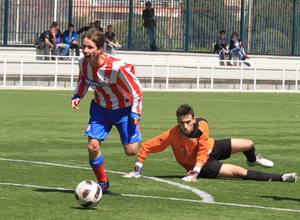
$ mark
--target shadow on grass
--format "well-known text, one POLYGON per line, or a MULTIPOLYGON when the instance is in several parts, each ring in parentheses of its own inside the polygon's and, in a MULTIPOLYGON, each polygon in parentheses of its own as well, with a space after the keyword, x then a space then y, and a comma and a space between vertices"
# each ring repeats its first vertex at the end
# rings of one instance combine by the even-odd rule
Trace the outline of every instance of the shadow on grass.
POLYGON ((33 191, 42 192, 54 192, 69 193, 74 193, 74 190, 68 189, 50 189, 38 188, 40 189, 36 189, 33 191))
POLYGON ((300 198, 285 197, 277 196, 260 196, 258 197, 272 199, 276 201, 284 201, 282 200, 289 201, 293 201, 300 202, 300 198))

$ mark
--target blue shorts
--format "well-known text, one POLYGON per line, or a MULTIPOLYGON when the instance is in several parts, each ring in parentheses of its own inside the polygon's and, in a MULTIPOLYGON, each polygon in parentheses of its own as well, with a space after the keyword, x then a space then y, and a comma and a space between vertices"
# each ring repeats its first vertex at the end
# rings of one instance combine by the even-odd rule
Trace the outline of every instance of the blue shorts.
POLYGON ((92 100, 90 107, 90 116, 89 125, 84 135, 103 142, 111 130, 113 125, 117 127, 120 137, 122 144, 130 144, 142 141, 141 140, 141 135, 138 124, 134 124, 131 115, 131 107, 120 109, 112 110, 104 108, 99 105, 92 100))

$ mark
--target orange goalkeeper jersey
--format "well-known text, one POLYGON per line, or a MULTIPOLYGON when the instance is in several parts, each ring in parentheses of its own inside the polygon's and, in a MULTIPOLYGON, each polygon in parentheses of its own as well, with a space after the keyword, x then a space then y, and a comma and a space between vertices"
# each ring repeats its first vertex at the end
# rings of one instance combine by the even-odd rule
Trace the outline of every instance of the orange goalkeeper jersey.
POLYGON ((146 158, 149 153, 156 153, 164 151, 168 146, 171 146, 175 157, 177 162, 180 164, 188 171, 194 168, 196 161, 203 165, 205 164, 208 159, 210 153, 214 144, 214 139, 209 138, 209 130, 207 121, 203 119, 197 118, 196 121, 196 125, 194 129, 193 136, 189 137, 183 134, 180 130, 178 125, 147 141, 141 144, 138 156, 138 160, 143 164, 146 158))

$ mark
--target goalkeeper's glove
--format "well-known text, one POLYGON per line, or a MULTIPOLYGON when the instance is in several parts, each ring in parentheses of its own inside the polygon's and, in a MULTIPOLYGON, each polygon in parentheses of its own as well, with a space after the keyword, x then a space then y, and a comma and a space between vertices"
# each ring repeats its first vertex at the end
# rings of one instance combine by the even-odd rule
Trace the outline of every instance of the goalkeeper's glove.
POLYGON ((128 173, 124 175, 123 176, 123 177, 128 178, 139 178, 141 177, 141 173, 143 165, 142 163, 138 162, 136 162, 134 168, 134 170, 133 171, 128 173))
POLYGON ((185 177, 184 177, 181 179, 185 182, 196 182, 197 180, 197 176, 198 178, 199 172, 197 170, 193 169, 194 170, 190 170, 185 177))

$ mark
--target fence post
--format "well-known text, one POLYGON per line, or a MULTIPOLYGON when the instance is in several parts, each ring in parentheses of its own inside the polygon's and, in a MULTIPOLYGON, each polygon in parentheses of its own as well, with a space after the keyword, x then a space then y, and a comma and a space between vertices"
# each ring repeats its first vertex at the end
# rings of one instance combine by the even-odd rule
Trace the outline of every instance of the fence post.
POLYGON ((154 59, 152 59, 152 65, 151 80, 151 89, 154 89, 154 80, 155 68, 154 70, 155 66, 154 68, 155 63, 154 65, 154 59))
POLYGON ((296 71, 295 84, 295 89, 297 92, 298 88, 298 77, 299 67, 299 63, 297 63, 296 66, 296 71))
POLYGON ((212 60, 211 65, 211 82, 210 89, 213 90, 214 88, 214 63, 212 60))
POLYGON ((295 53, 296 42, 295 38, 296 32, 296 0, 293 0, 293 7, 292 22, 292 29, 291 44, 291 55, 293 55, 294 57, 295 53))
POLYGON ((169 79, 170 73, 169 62, 169 58, 168 56, 167 63, 167 70, 166 83, 166 89, 169 89, 169 79))
POLYGON ((196 87, 198 91, 200 87, 199 82, 200 84, 200 61, 198 61, 197 64, 197 82, 196 87))
POLYGON ((53 21, 57 21, 57 1, 59 0, 54 0, 54 8, 53 17, 53 21))
POLYGON ((71 78, 70 85, 73 90, 74 87, 74 59, 76 58, 72 57, 71 64, 71 78))
POLYGON ((7 55, 4 55, 4 65, 3 80, 3 86, 6 86, 6 82, 7 68, 7 55))
POLYGON ((71 24, 72 23, 73 15, 73 0, 69 0, 68 15, 68 23, 71 24))
POLYGON ((129 5, 129 14, 128 29, 128 42, 127 46, 129 50, 131 47, 132 37, 132 33, 133 17, 133 0, 130 0, 129 5))
POLYGON ((245 4, 245 0, 241 0, 241 8, 240 17, 241 15, 240 24, 240 36, 241 40, 243 40, 243 36, 244 22, 244 14, 245 4))
POLYGON ((255 92, 257 88, 256 89, 257 81, 257 62, 255 62, 254 65, 254 80, 253 85, 254 83, 253 88, 255 92))
POLYGON ((240 91, 243 91, 243 84, 244 70, 243 65, 244 67, 243 63, 244 65, 244 61, 239 63, 240 65, 241 63, 241 67, 240 80, 240 91))
POLYGON ((282 65, 283 70, 282 75, 282 90, 285 90, 285 83, 286 75, 285 70, 286 72, 286 66, 284 62, 282 65))
POLYGON ((23 86, 23 82, 24 68, 24 58, 22 55, 21 61, 21 65, 20 80, 20 86, 22 87, 23 86))
POLYGON ((4 3, 4 24, 3 39, 3 44, 4 46, 8 46, 8 26, 9 10, 9 0, 5 0, 4 3))
POLYGON ((185 13, 186 19, 185 23, 186 28, 185 35, 184 50, 187 51, 188 51, 189 47, 189 43, 190 29, 190 1, 188 0, 186 0, 186 8, 185 13))
POLYGON ((54 87, 57 88, 58 73, 58 57, 56 57, 55 60, 55 70, 54 83, 54 87))

